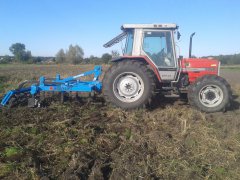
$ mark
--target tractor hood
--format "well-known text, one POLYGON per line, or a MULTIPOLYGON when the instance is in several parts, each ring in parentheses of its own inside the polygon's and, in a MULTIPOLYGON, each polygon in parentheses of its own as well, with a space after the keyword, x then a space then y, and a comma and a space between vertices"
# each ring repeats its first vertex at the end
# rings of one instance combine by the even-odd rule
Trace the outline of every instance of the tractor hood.
POLYGON ((207 74, 218 75, 220 74, 220 61, 216 60, 218 59, 200 58, 184 58, 183 60, 182 58, 180 65, 183 72, 189 74, 189 81, 192 82, 197 78, 207 74))

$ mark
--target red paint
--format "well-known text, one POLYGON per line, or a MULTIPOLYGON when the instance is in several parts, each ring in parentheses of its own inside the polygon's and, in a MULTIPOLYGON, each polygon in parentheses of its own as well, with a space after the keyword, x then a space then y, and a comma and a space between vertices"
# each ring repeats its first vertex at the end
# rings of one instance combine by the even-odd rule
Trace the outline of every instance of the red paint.
POLYGON ((180 65, 183 69, 182 71, 183 73, 187 73, 189 78, 190 83, 194 82, 196 79, 202 76, 209 74, 218 75, 218 73, 219 61, 215 59, 199 58, 185 58, 180 61, 180 65), (199 71, 196 70, 199 69, 199 71), (214 66, 215 65, 217 66, 214 66), (204 69, 206 70, 203 70, 204 69))
POLYGON ((146 61, 151 67, 157 77, 159 81, 161 81, 160 74, 159 76, 158 70, 157 68, 147 56, 122 56, 119 58, 117 58, 111 61, 114 61, 112 62, 116 61, 120 61, 125 59, 129 59, 133 60, 142 59, 146 61))

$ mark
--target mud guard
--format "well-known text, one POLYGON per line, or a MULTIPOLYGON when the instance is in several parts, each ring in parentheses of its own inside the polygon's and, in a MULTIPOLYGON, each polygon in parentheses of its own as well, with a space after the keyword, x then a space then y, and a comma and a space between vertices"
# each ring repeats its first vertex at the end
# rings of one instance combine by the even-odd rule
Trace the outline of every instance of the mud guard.
POLYGON ((139 60, 144 62, 149 65, 150 65, 151 68, 159 81, 161 81, 161 77, 160 76, 157 68, 148 57, 144 56, 120 56, 122 57, 115 58, 110 61, 113 62, 117 62, 127 60, 139 60))

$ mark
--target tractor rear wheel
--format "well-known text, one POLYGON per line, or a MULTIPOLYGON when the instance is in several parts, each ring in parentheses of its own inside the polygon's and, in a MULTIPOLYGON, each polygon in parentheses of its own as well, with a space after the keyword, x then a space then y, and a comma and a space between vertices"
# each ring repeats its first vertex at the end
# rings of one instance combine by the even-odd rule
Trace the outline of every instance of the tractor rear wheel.
POLYGON ((212 112, 225 111, 228 106, 229 108, 232 97, 232 94, 230 86, 227 81, 223 78, 219 76, 213 75, 207 75, 200 78, 194 83, 189 86, 188 91, 188 98, 189 104, 205 112, 212 112))
POLYGON ((147 65, 139 61, 131 60, 121 61, 116 63, 111 66, 105 74, 103 81, 103 93, 105 97, 106 101, 118 107, 125 109, 132 109, 136 108, 143 107, 149 104, 154 93, 155 87, 154 79, 154 75, 152 71, 147 66, 147 65))

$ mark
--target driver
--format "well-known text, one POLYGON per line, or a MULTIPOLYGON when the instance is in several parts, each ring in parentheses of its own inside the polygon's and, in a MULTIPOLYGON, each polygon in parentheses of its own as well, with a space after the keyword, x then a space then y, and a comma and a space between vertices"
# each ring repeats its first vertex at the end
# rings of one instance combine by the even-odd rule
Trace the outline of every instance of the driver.
POLYGON ((161 66, 174 66, 172 59, 172 54, 170 53, 165 53, 165 48, 163 48, 158 54, 158 62, 157 64, 161 66))
POLYGON ((173 61, 172 60, 171 53, 167 53, 165 57, 164 58, 164 63, 168 66, 173 66, 173 61))

